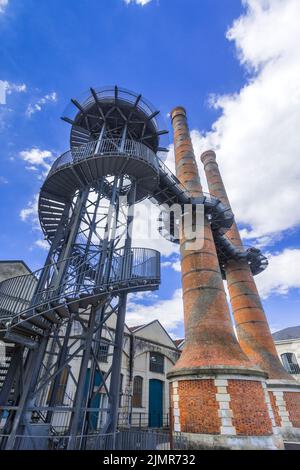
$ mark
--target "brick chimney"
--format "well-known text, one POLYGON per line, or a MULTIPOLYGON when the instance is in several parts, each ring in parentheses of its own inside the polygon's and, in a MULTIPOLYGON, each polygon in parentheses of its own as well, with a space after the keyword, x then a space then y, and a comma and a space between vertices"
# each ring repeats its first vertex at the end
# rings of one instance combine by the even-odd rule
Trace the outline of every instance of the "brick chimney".
MULTIPOLYGON (((269 398, 266 393, 265 373, 257 367, 253 365, 241 348, 234 333, 213 236, 208 218, 204 216, 204 237, 202 249, 189 249, 183 234, 180 243, 185 331, 185 342, 182 354, 172 371, 168 375, 171 382, 171 403, 173 411, 174 430, 186 434, 192 448, 282 448, 282 441, 277 441, 273 433, 273 424, 268 412, 269 398)), ((203 193, 187 122, 186 110, 181 107, 176 107, 171 114, 174 133, 174 140, 177 177, 193 198, 201 197, 203 193)))
MULTIPOLYGON (((283 367, 279 359, 268 323, 252 273, 247 261, 233 259, 228 261, 225 267, 225 272, 238 339, 241 347, 252 363, 258 366, 268 374, 268 389, 277 425, 281 430, 282 435, 290 439, 292 434, 294 439, 300 438, 300 386, 283 367)), ((218 198, 230 208, 230 204, 216 159, 216 153, 210 150, 203 153, 201 157, 205 172, 210 193, 218 198)), ((235 221, 226 235, 232 243, 240 248, 243 248, 242 241, 235 221)))

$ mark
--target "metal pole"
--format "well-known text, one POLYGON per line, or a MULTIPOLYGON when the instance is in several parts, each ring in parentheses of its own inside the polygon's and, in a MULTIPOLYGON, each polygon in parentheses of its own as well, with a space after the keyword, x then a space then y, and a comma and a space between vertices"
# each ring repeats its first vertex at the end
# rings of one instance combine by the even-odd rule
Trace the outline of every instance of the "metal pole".
MULTIPOLYGON (((105 432, 115 433, 117 429, 117 422, 119 402, 120 384, 120 375, 123 347, 123 340, 125 321, 127 294, 121 294, 118 301, 120 302, 118 311, 115 335, 115 343, 113 355, 112 370, 110 381, 110 389, 109 397, 110 401, 109 408, 109 415, 106 427, 105 432)), ((131 228, 134 215, 132 210, 135 201, 136 189, 136 185, 133 181, 128 200, 129 212, 127 218, 127 228, 131 228)), ((127 234, 124 247, 124 257, 126 260, 126 254, 131 250, 131 234, 127 234)))
POLYGON ((73 406, 75 411, 73 413, 70 424, 70 439, 68 445, 69 450, 75 449, 76 445, 76 441, 77 433, 79 427, 83 409, 84 390, 85 384, 86 374, 90 358, 96 318, 96 309, 92 306, 89 322, 89 326, 87 330, 86 337, 85 346, 82 359, 78 380, 76 394, 73 406))
POLYGON ((31 352, 28 363, 27 368, 28 372, 26 376, 24 386, 22 391, 22 395, 14 420, 11 432, 6 445, 6 450, 13 450, 15 442, 15 438, 19 431, 20 424, 23 424, 24 416, 27 410, 28 401, 30 400, 30 395, 31 389, 36 383, 46 348, 48 340, 46 337, 41 341, 39 349, 31 352))

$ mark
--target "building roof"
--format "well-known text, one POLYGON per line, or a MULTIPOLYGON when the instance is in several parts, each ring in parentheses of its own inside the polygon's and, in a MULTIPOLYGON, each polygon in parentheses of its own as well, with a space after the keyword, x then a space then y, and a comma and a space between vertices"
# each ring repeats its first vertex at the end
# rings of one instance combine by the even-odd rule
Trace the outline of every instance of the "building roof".
POLYGON ((23 260, 0 260, 0 263, 5 264, 22 264, 29 273, 32 273, 32 271, 28 266, 23 260))
POLYGON ((132 332, 136 331, 137 330, 146 326, 148 325, 146 324, 140 324, 142 325, 131 326, 133 327, 128 327, 128 329, 132 332))
MULTIPOLYGON (((130 327, 127 326, 127 327, 131 333, 137 333, 137 332, 154 324, 158 324, 161 329, 162 329, 169 339, 174 345, 177 349, 178 348, 178 344, 175 342, 178 340, 173 340, 173 339, 169 334, 165 328, 163 326, 158 319, 155 319, 148 323, 134 326, 130 327)), ((184 340, 180 340, 181 343, 184 340)))
POLYGON ((180 344, 184 341, 183 337, 182 339, 177 339, 173 340, 176 346, 178 347, 180 345, 182 345, 180 344))
POLYGON ((300 339, 300 326, 296 326, 294 327, 290 327, 280 330, 272 334, 274 341, 288 340, 291 339, 300 339))

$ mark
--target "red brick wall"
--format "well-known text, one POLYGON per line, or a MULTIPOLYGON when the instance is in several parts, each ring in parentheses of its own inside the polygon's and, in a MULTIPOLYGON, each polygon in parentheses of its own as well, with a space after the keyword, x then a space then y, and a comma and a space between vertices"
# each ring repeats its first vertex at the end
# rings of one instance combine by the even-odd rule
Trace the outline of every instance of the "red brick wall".
POLYGON ((241 380, 229 380, 227 390, 231 398, 230 407, 233 412, 232 424, 236 429, 237 435, 272 435, 272 424, 268 412, 265 400, 264 392, 261 383, 257 381, 241 380))
POLYGON ((219 406, 216 397, 217 389, 212 378, 192 381, 188 380, 179 381, 178 391, 179 397, 180 418, 181 430, 183 432, 210 434, 219 434, 221 423, 218 413, 219 406))
POLYGON ((286 404, 286 408, 289 414, 289 418, 291 422, 294 427, 299 427, 300 429, 300 393, 298 392, 284 392, 284 400, 286 404))
POLYGON ((279 414, 277 405, 276 404, 276 400, 274 394, 271 392, 269 392, 270 401, 274 416, 276 426, 280 427, 281 425, 281 419, 279 414))

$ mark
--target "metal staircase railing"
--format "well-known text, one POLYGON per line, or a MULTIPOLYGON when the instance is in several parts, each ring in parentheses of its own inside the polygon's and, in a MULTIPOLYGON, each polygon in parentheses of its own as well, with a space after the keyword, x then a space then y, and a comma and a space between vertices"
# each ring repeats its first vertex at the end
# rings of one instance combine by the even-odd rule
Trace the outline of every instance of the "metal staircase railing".
POLYGON ((160 254, 155 250, 143 248, 133 248, 127 252, 123 248, 111 253, 102 254, 101 250, 83 255, 77 255, 45 267, 30 274, 20 276, 6 280, 0 283, 0 322, 5 323, 17 318, 21 321, 23 315, 32 310, 51 302, 67 303, 77 299, 101 296, 107 291, 141 288, 146 285, 149 289, 149 284, 158 285, 160 277, 160 254), (63 281, 56 284, 60 270, 64 271, 63 281), (38 282, 43 273, 43 284, 38 287, 38 282))
POLYGON ((121 139, 115 139, 105 138, 100 143, 95 140, 67 151, 60 156, 54 163, 51 168, 47 178, 51 177, 55 172, 65 167, 79 162, 85 159, 98 155, 115 156, 119 154, 125 154, 142 160, 158 169, 158 162, 156 154, 148 147, 142 143, 126 138, 123 144, 121 139))

